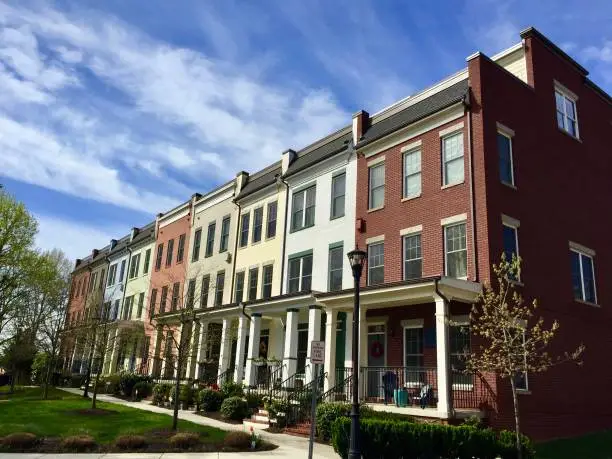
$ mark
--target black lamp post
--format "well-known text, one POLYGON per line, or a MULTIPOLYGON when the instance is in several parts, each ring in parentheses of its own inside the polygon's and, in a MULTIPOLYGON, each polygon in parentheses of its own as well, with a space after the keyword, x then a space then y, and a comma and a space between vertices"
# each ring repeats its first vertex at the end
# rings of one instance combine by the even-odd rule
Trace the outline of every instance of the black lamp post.
POLYGON ((352 359, 352 366, 353 370, 352 379, 352 393, 351 426, 349 453, 349 459, 360 459, 361 457, 359 442, 360 431, 359 426, 359 395, 358 390, 359 386, 358 382, 359 368, 358 356, 359 350, 359 326, 360 306, 359 301, 360 279, 367 254, 357 248, 347 254, 353 274, 354 280, 354 299, 353 322, 352 359))

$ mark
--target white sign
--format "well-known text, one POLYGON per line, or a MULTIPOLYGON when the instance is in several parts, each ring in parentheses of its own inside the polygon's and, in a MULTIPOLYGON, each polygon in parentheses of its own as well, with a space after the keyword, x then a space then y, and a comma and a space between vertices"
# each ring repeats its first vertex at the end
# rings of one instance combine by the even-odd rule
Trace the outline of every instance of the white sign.
POLYGON ((313 364, 324 364, 325 354, 325 341, 312 341, 311 344, 310 362, 313 364))

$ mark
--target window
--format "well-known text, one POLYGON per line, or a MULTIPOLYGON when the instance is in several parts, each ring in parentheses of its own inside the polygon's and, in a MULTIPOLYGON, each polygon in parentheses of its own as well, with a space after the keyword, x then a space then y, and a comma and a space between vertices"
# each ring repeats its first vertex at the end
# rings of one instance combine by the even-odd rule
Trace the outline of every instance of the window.
POLYGON ((208 299, 210 286, 210 277, 209 275, 205 275, 202 279, 200 298, 200 308, 204 308, 207 307, 208 303, 208 299))
POLYGON ((462 278, 467 277, 467 254, 466 231, 466 223, 460 223, 444 227, 445 241, 445 271, 447 276, 458 278, 462 278))
POLYGON ((110 301, 104 303, 104 307, 102 317, 103 320, 108 320, 110 319, 111 309, 111 303, 110 301))
POLYGON ((315 221, 316 186, 312 186, 293 194, 292 203, 292 212, 291 229, 294 231, 313 226, 315 221))
POLYGON ((449 327, 450 355, 450 361, 453 385, 462 385, 471 386, 473 383, 473 378, 471 374, 464 372, 466 368, 466 354, 469 354, 471 350, 470 333, 470 329, 468 324, 457 324, 449 327))
POLYGON ((595 283, 593 257, 577 250, 573 249, 570 251, 571 255, 571 266, 573 290, 575 299, 592 303, 597 304, 596 288, 595 283))
POLYGON ((208 225, 207 236, 206 246, 205 253, 205 257, 209 257, 212 256, 214 247, 214 241, 216 226, 216 222, 212 222, 208 225))
POLYGON ((512 139, 509 135, 499 132, 497 134, 497 142, 499 157, 500 179, 504 184, 514 185, 513 159, 512 152, 512 139))
MULTIPOLYGON (((404 366, 416 369, 423 367, 423 329, 420 325, 419 327, 404 327, 404 366)), ((419 381, 419 376, 418 372, 412 372, 408 371, 409 381, 419 381)))
POLYGON ((342 289, 342 283, 343 261, 344 257, 343 250, 343 245, 338 245, 340 246, 330 248, 329 251, 328 286, 328 291, 337 291, 342 289))
POLYGON ((288 291, 288 293, 294 293, 304 291, 309 291, 311 287, 312 268, 313 258, 312 253, 296 256, 289 259, 288 291))
POLYGON ((186 306, 191 309, 194 307, 195 287, 196 280, 194 279, 190 279, 188 285, 186 301, 186 306))
POLYGON ((242 215, 241 220, 240 248, 241 247, 243 247, 247 246, 248 242, 249 229, 250 221, 250 213, 247 212, 246 214, 242 215))
POLYGON ((464 181, 464 159, 463 136, 462 132, 442 138, 442 145, 443 167, 443 185, 450 185, 460 183, 464 181))
POLYGON ((168 286, 164 286, 161 291, 160 306, 159 310, 160 314, 165 312, 168 294, 168 286))
POLYGON ((217 274, 216 280, 215 301, 215 306, 219 306, 223 304, 223 293, 225 281, 225 271, 219 271, 217 274))
POLYGON ((132 308, 134 297, 130 296, 125 299, 124 305, 123 316, 123 320, 127 320, 131 319, 132 313, 132 308))
POLYGON ((174 243, 174 239, 172 239, 168 241, 166 257, 166 267, 167 267, 171 266, 172 262, 173 254, 174 243))
POLYGON ((576 111, 576 102, 574 98, 557 88, 555 91, 556 109, 558 127, 576 138, 578 137, 578 129, 576 111))
POLYGON ((268 203, 267 210, 267 218, 266 237, 269 238, 275 237, 276 233, 277 217, 277 201, 268 203))
POLYGON ((338 218, 344 216, 345 212, 345 197, 346 179, 346 175, 347 174, 343 173, 332 177, 331 192, 331 219, 338 218))
POLYGON ((262 298, 266 299, 272 297, 272 289, 273 269, 273 265, 267 265, 263 267, 262 292, 262 298))
POLYGON ((156 271, 160 270, 162 262, 163 252, 163 243, 158 245, 157 250, 156 260, 155 269, 156 271))
POLYGON ((138 301, 137 318, 141 319, 143 310, 144 304, 144 292, 141 292, 139 295, 138 301))
POLYGON ((145 253, 145 258, 143 268, 143 274, 147 274, 148 273, 151 255, 151 249, 147 249, 145 253))
POLYGON ((192 262, 195 262, 199 260, 199 256, 201 240, 202 230, 203 229, 199 228, 195 231, 194 236, 194 242, 192 250, 192 262))
POLYGON ((243 298, 244 286, 245 277, 245 273, 246 272, 243 271, 236 273, 236 277, 235 282, 236 280, 235 289, 235 296, 234 300, 236 304, 242 302, 243 298))
POLYGON ((513 226, 507 224, 503 224, 503 244, 504 252, 505 256, 508 261, 512 260, 513 256, 518 257, 519 254, 518 249, 518 243, 517 228, 513 226))
POLYGON ((154 317, 155 313, 157 297, 157 289, 152 289, 151 294, 149 309, 149 317, 152 318, 154 317))
POLYGON ((252 243, 260 242, 262 237, 263 221, 263 206, 254 210, 253 222, 252 237, 252 243))
POLYGON ((258 274, 258 268, 251 268, 249 271, 249 281, 248 300, 250 301, 255 300, 257 296, 258 274))
POLYGON ((131 258, 130 263, 129 278, 131 279, 137 277, 139 273, 140 256, 140 252, 139 254, 133 255, 131 258))
POLYGON ((230 231, 230 218, 231 217, 227 216, 223 218, 222 223, 220 241, 220 247, 219 251, 224 252, 228 250, 229 237, 230 231))
POLYGON ((101 291, 104 287, 105 281, 105 272, 104 268, 101 272, 99 287, 101 291))
POLYGON ((385 163, 381 163, 377 165, 369 167, 369 209, 375 209, 384 206, 385 184, 385 163))
POLYGON ((412 234, 404 237, 404 280, 422 278, 422 257, 421 234, 412 234))
MULTIPOLYGON (((121 284, 124 280, 126 265, 126 261, 125 259, 121 261, 120 273, 119 277, 119 281, 121 284)), ((97 273, 94 273, 94 284, 96 279, 97 273)))
POLYGON ((171 306, 171 310, 174 311, 176 310, 179 304, 180 287, 180 283, 176 281, 173 285, 172 293, 171 306))
POLYGON ((407 151, 403 156, 404 170, 403 197, 405 198, 419 196, 421 193, 421 150, 407 151))
POLYGON ((377 243, 368 245, 368 272, 367 285, 373 285, 385 282, 384 281, 384 242, 377 243))
POLYGON ((183 261, 184 255, 185 244, 186 234, 183 234, 179 236, 179 237, 177 253, 177 260, 176 258, 177 263, 181 263, 183 261))
POLYGON ((117 264, 112 264, 114 265, 110 266, 108 276, 107 286, 111 286, 115 284, 116 273, 117 269, 117 264))
POLYGON ((115 299, 114 308, 112 314, 112 319, 113 321, 117 319, 119 312, 120 301, 118 298, 116 301, 115 299))
MULTIPOLYGON (((525 391, 529 390, 528 383, 528 375, 526 371, 522 371, 515 375, 514 380, 516 389, 520 391, 525 391)), ((517 328, 517 332, 521 334, 522 342, 525 348, 525 338, 526 340, 525 331, 523 328, 517 328)), ((526 351, 523 360, 524 369, 527 364, 527 355, 526 351)))

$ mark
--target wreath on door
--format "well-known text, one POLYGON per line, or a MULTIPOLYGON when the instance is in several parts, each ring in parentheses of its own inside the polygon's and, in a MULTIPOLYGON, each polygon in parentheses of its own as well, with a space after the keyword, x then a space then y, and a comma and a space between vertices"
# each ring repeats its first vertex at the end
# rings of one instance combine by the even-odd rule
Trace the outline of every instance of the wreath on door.
POLYGON ((380 341, 376 341, 372 343, 370 350, 370 355, 375 358, 378 358, 382 356, 384 351, 382 343, 380 341))

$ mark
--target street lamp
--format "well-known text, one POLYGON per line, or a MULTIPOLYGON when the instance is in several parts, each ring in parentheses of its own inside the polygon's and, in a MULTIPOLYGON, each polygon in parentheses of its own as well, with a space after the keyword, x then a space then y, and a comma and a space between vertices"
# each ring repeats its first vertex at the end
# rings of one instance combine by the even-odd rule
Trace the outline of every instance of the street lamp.
POLYGON ((359 405, 358 382, 359 368, 358 363, 359 341, 359 323, 360 311, 359 298, 360 280, 367 253, 357 248, 347 254, 353 274, 354 282, 354 299, 353 322, 352 359, 352 366, 353 370, 352 381, 352 393, 351 426, 349 453, 349 459, 360 459, 361 455, 359 445, 359 405))

